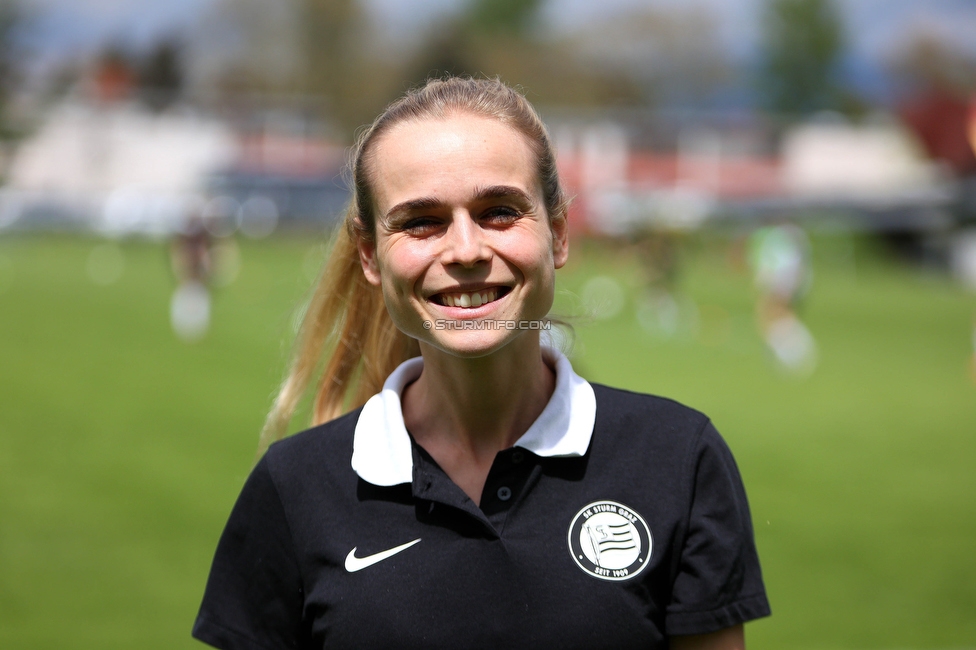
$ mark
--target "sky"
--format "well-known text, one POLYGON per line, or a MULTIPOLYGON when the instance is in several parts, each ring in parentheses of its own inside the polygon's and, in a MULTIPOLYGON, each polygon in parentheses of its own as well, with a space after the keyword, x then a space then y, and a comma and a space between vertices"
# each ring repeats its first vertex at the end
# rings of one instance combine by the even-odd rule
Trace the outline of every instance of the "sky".
MULTIPOLYGON (((38 19, 31 40, 34 52, 40 60, 54 61, 83 56, 108 41, 123 41, 138 48, 191 25, 218 0, 20 0, 38 19)), ((845 17, 851 66, 866 70, 879 65, 904 45, 909 34, 921 26, 976 54, 976 0, 836 0, 845 17)), ((581 29, 594 20, 612 13, 625 13, 639 5, 665 9, 697 6, 708 10, 715 16, 724 49, 737 61, 746 61, 755 54, 759 35, 759 19, 763 0, 550 0, 544 6, 541 23, 556 32, 581 29)), ((446 14, 459 10, 466 0, 364 0, 368 10, 394 43, 407 44, 446 14)))

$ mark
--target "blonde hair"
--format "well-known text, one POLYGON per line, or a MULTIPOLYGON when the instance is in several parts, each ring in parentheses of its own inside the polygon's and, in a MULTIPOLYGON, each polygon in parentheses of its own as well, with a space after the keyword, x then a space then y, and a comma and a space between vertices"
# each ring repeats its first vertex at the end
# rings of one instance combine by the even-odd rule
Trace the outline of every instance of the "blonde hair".
POLYGON ((350 166, 353 195, 341 228, 337 228, 330 255, 315 288, 297 336, 290 368, 261 432, 258 454, 286 434, 289 422, 315 375, 320 372, 312 409, 312 425, 323 423, 365 403, 368 398, 380 390, 387 376, 403 361, 419 354, 418 342, 397 330, 388 314, 380 288, 368 283, 362 271, 357 242, 375 239, 375 216, 370 165, 377 140, 397 124, 408 121, 443 119, 462 112, 499 120, 523 134, 537 156, 537 172, 550 220, 565 219, 566 199, 557 174, 554 152, 544 123, 523 95, 498 80, 451 77, 431 80, 392 103, 370 126, 361 132, 351 152, 350 166))

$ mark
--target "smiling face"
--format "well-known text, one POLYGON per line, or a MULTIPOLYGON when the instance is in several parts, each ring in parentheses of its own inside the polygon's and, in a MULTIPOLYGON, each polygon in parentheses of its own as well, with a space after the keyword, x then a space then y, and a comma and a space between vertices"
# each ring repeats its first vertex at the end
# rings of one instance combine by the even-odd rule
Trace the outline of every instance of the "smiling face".
POLYGON ((374 143, 369 169, 373 189, 375 217, 375 241, 361 241, 359 247, 364 273, 371 283, 382 287, 386 306, 396 327, 408 335, 456 356, 477 357, 496 351, 521 335, 537 336, 537 332, 499 328, 453 329, 425 328, 425 322, 454 321, 520 321, 544 318, 553 303, 554 271, 565 263, 567 255, 566 221, 561 214, 550 221, 537 173, 537 158, 520 132, 497 120, 463 113, 440 119, 414 120, 398 123, 374 143))

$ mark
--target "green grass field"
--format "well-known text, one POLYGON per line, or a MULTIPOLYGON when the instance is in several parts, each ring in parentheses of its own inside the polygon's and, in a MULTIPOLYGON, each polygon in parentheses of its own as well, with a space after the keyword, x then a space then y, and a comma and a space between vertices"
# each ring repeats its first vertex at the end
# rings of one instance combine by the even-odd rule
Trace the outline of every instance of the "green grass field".
MULTIPOLYGON (((975 298, 940 276, 896 265, 860 241, 852 258, 845 238, 818 237, 815 284, 802 313, 819 345, 820 365, 807 380, 785 375, 771 363, 752 324, 753 296, 748 276, 729 265, 727 241, 714 235, 694 241, 682 285, 698 322, 669 339, 644 331, 636 317, 641 295, 638 267, 630 255, 595 243, 576 247, 571 264, 561 273, 559 307, 573 313, 587 281, 597 275, 613 278, 624 291, 625 303, 613 319, 578 319, 575 362, 590 380, 671 396, 709 413, 735 452, 745 479, 774 616, 747 626, 750 648, 976 648, 976 388, 968 373, 975 298)), ((164 244, 123 242, 124 271, 117 283, 93 284, 87 270, 96 239, 3 236, 0 240, 0 648, 201 648, 189 635, 217 538, 253 459, 258 430, 281 375, 293 320, 323 248, 312 238, 283 238, 243 245, 239 279, 215 294, 212 330, 199 344, 183 344, 169 330, 168 307, 173 285, 164 244)))

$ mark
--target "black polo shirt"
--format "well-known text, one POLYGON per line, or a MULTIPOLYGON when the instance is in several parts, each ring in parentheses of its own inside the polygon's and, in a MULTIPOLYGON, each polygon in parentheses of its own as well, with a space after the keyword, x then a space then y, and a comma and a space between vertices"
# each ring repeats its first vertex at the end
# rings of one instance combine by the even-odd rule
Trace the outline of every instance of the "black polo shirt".
POLYGON ((396 413, 370 405, 273 445, 246 482, 218 546, 193 636, 219 648, 666 648, 668 635, 707 633, 769 614, 745 494, 731 453, 705 416, 669 400, 569 380, 568 361, 557 357, 557 392, 540 419, 560 434, 552 437, 535 427, 514 447, 499 453, 489 473, 479 508, 454 484, 427 453, 396 427, 396 413), (356 429, 371 414, 388 418, 385 441, 356 429), (366 480, 375 469, 384 469, 393 480, 366 480), (573 418, 567 398, 585 402, 573 418), (590 435, 580 436, 580 423, 592 419, 590 435), (595 400, 595 414, 585 405, 587 390, 595 400))

